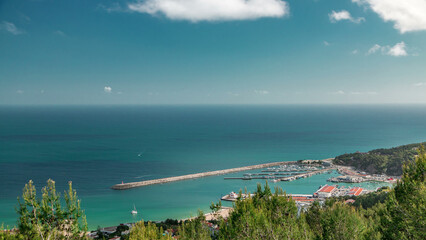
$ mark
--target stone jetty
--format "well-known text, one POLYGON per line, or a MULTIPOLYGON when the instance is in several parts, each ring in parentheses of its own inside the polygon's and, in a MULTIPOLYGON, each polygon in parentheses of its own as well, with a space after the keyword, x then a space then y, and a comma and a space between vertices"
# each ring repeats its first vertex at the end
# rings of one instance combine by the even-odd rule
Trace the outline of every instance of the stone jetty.
POLYGON ((111 188, 115 190, 124 190, 133 188, 146 186, 150 185, 167 183, 172 182, 193 179, 211 176, 227 174, 236 172, 245 171, 270 167, 288 164, 296 164, 298 161, 287 161, 283 162, 276 162, 255 165, 235 168, 199 173, 191 174, 179 176, 165 178, 134 182, 124 183, 113 185, 111 188))

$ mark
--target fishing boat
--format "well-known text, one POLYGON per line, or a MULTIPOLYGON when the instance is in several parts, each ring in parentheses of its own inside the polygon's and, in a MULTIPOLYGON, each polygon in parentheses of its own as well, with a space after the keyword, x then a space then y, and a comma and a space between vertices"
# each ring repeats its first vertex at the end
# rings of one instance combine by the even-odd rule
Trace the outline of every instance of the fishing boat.
POLYGON ((131 212, 132 216, 133 215, 139 214, 138 213, 136 209, 135 205, 134 204, 134 208, 131 212))

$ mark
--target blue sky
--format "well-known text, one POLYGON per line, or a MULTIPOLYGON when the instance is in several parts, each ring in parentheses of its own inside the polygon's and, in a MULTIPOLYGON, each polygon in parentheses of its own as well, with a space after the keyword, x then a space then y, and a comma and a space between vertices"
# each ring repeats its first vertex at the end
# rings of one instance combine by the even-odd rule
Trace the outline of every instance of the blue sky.
POLYGON ((31 1, 11 0, 0 0, 0 104, 221 104, 366 103, 426 103, 426 0, 180 0, 112 1, 81 0, 65 1, 35 0, 31 1))

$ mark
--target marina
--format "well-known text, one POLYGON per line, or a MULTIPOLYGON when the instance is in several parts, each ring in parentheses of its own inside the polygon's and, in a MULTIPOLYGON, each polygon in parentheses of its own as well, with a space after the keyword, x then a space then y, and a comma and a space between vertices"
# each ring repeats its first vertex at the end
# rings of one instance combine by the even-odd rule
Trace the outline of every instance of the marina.
POLYGON ((310 177, 314 175, 321 174, 326 172, 330 172, 335 169, 337 169, 334 167, 328 167, 330 168, 325 168, 323 169, 310 172, 299 174, 293 176, 285 177, 273 180, 275 181, 273 182, 286 181, 290 181, 297 180, 297 179, 310 177))

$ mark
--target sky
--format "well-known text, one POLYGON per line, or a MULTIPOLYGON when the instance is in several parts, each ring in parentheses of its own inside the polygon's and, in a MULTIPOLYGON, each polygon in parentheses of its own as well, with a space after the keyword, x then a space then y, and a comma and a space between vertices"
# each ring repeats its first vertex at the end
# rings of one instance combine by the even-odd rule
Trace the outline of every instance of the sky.
POLYGON ((81 0, 65 1, 43 0, 0 0, 0 105, 91 104, 363 104, 426 103, 426 0, 139 0, 81 0))

